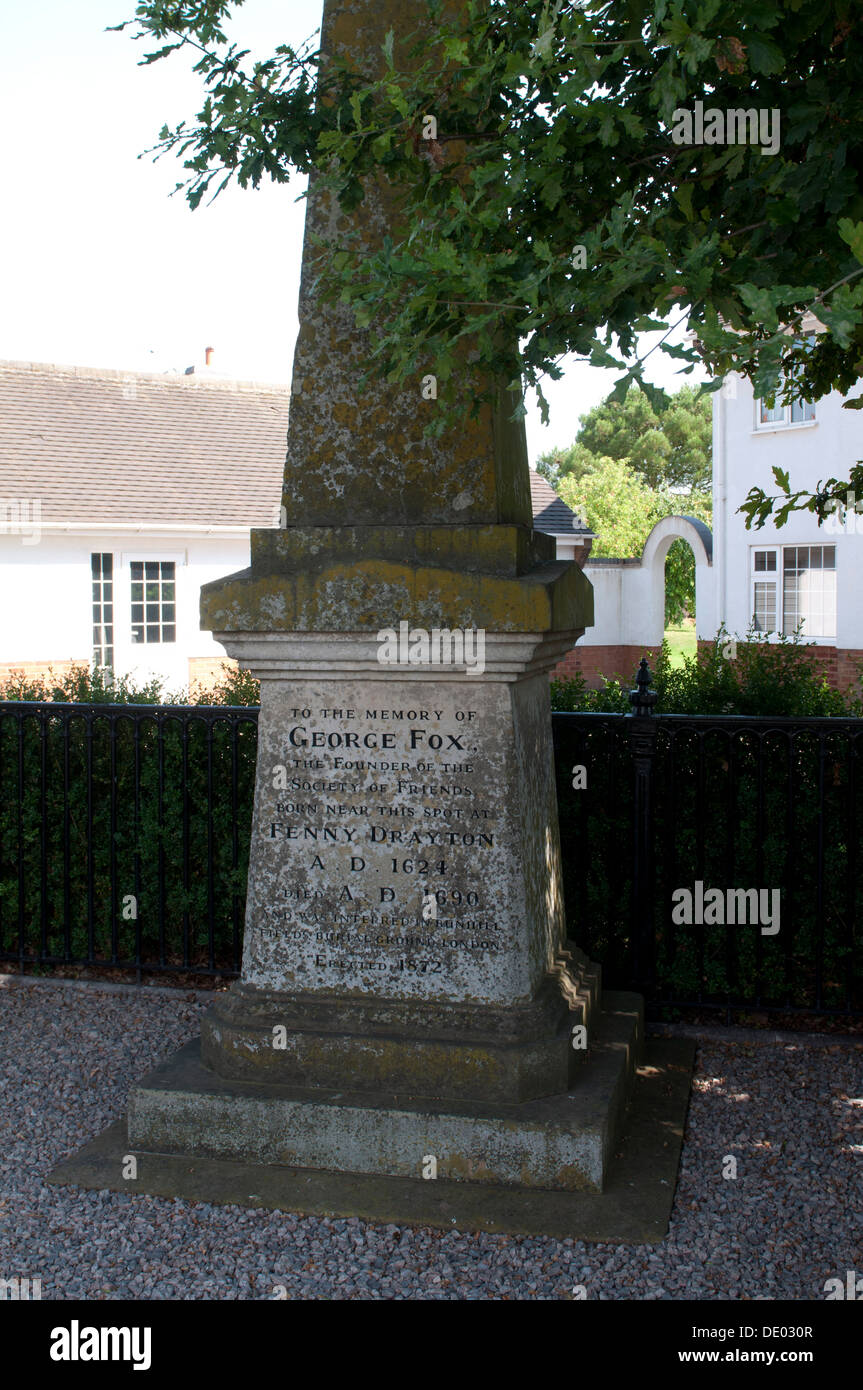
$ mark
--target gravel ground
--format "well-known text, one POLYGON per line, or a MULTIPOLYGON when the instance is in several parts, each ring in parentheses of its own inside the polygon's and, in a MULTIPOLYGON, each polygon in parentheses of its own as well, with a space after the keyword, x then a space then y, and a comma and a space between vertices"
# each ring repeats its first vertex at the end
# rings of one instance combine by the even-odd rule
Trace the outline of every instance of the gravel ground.
POLYGON ((415 1229, 49 1186, 42 1175, 122 1114, 130 1084, 195 1033, 207 1001, 151 990, 52 987, 38 983, 0 989, 0 1277, 42 1277, 42 1298, 225 1299, 272 1298, 279 1284, 291 1299, 561 1299, 581 1284, 588 1299, 822 1299, 825 1280, 863 1269, 863 1045, 829 1039, 701 1040, 671 1231, 663 1245, 638 1247, 415 1229), (737 1160, 737 1179, 723 1177, 729 1155, 737 1160))

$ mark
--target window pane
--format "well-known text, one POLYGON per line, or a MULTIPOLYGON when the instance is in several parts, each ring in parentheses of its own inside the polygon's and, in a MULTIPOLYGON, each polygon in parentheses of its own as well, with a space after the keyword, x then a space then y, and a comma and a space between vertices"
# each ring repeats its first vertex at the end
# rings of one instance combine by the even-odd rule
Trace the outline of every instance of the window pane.
POLYGON ((754 551, 755 559, 754 568, 756 572, 776 572, 776 551, 754 551))
POLYGON ((137 625, 139 626, 133 626, 131 639, 133 643, 139 643, 144 641, 143 626, 137 625))
POLYGON ((815 418, 815 405, 811 402, 806 402, 798 398, 791 403, 791 419, 792 423, 804 422, 815 418))
POLYGON ((143 562, 131 562, 131 576, 132 580, 143 580, 143 562))
POLYGON ((761 424, 772 423, 783 423, 784 419, 784 410, 783 406, 777 403, 770 409, 762 399, 759 403, 760 411, 759 419, 761 424))
POLYGON ((138 574, 138 581, 132 584, 132 621, 138 635, 132 640, 156 643, 175 640, 175 561, 145 561, 133 562, 138 574))
POLYGON ((789 547, 784 564, 784 606, 783 629, 790 636, 799 625, 803 635, 810 638, 836 636, 836 593, 835 546, 789 547), (791 554, 796 560, 796 564, 789 563, 791 554))
POLYGON ((776 630, 776 585, 771 582, 755 582, 754 587, 754 626, 757 631, 767 632, 776 630))

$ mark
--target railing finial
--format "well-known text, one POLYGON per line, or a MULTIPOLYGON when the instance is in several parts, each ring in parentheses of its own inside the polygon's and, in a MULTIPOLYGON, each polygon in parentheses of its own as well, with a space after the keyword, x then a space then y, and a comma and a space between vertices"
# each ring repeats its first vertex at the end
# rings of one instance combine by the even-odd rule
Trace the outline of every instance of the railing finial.
POLYGON ((646 657, 642 657, 636 674, 636 688, 631 691, 629 698, 632 708, 633 715, 645 717, 653 715, 653 709, 658 697, 657 692, 650 688, 652 677, 646 657))

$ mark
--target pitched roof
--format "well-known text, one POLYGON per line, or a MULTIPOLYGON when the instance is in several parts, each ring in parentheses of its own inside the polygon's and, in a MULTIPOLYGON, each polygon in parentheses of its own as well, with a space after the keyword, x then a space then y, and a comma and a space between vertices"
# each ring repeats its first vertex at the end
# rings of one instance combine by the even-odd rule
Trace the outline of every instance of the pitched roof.
MULTIPOLYGON (((277 524, 281 498, 290 391, 286 385, 222 380, 200 374, 175 376, 24 362, 0 362, 0 497, 41 500, 41 522, 70 525, 171 525, 269 527, 277 524)), ((538 473, 530 471, 533 520, 537 529, 555 535, 593 534, 538 473)))
POLYGON ((530 475, 531 494, 534 525, 537 530, 557 536, 571 536, 575 534, 586 536, 596 535, 572 510, 559 496, 545 478, 532 469, 530 475))
POLYGON ((0 362, 0 495, 40 500, 42 522, 142 525, 185 523, 218 526, 270 526, 277 524, 286 444, 289 395, 288 386, 215 380, 199 375, 171 376, 31 363, 0 362))

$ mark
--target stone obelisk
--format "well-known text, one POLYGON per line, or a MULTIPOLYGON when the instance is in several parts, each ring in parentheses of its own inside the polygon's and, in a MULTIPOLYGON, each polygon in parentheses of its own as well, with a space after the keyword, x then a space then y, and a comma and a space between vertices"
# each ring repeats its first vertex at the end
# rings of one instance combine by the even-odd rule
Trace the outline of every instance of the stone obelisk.
MULTIPOLYGON (((435 402, 424 399, 419 382, 435 363, 418 363, 415 384, 359 387, 369 347, 347 309, 322 305, 314 288, 310 234, 338 214, 313 188, 309 198, 281 528, 252 532, 251 569, 204 587, 201 624, 262 681, 259 744, 242 976, 204 1018, 200 1047, 187 1049, 132 1092, 129 1145, 140 1150, 208 1155, 337 1172, 419 1177, 431 1157, 441 1180, 599 1191, 638 1044, 637 1008, 607 1046, 588 1047, 602 1016, 598 970, 566 939, 549 706, 549 670, 592 621, 592 589, 576 564, 556 561, 554 540, 533 530, 525 437, 506 392, 459 428, 430 441, 422 433, 435 402), (393 633, 387 660, 379 633, 393 633)), ((326 54, 348 53, 356 66, 374 71, 386 33, 416 27, 400 0, 326 0, 322 42, 326 54)), ((374 188, 354 216, 373 247, 386 229, 387 197, 374 188)))

